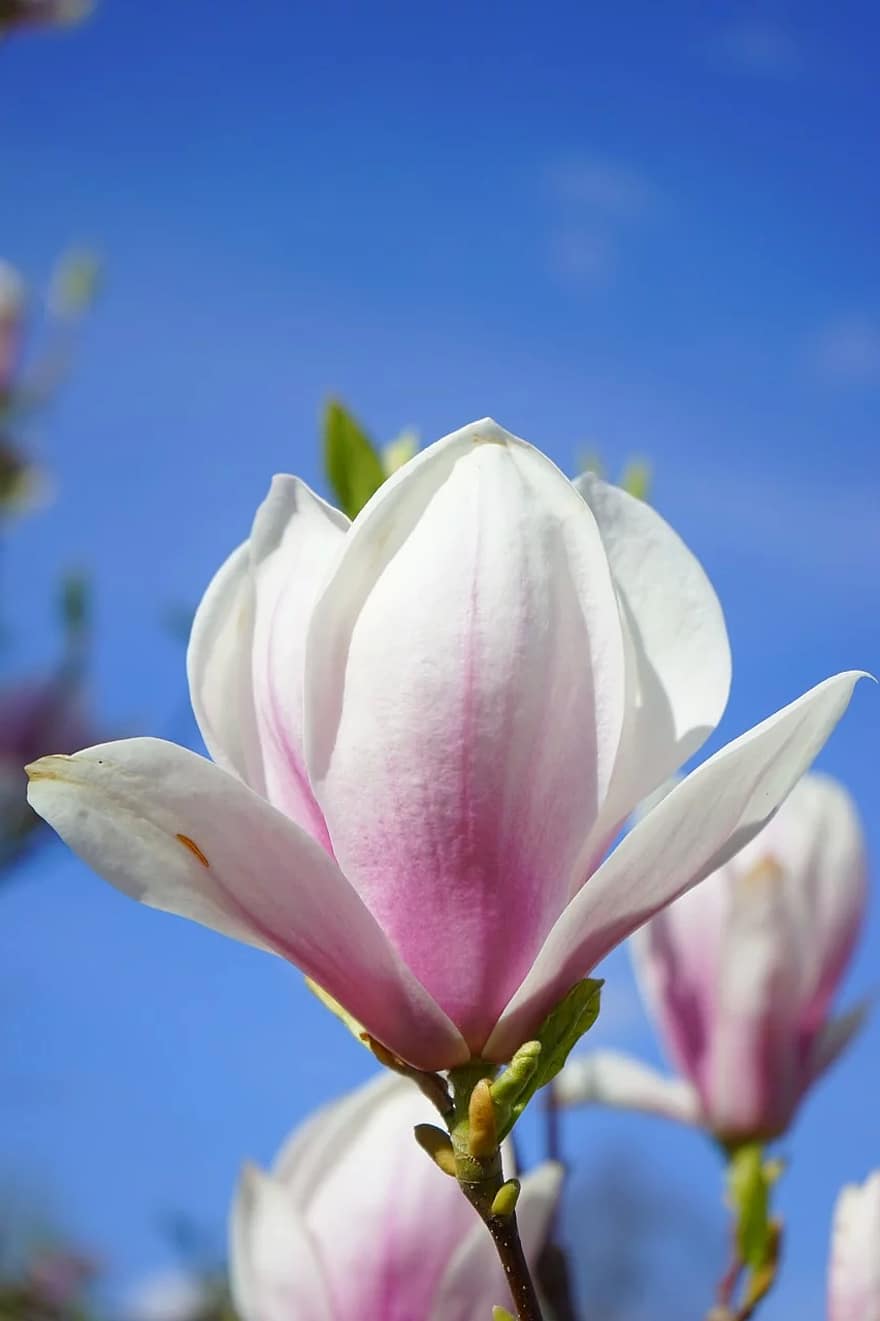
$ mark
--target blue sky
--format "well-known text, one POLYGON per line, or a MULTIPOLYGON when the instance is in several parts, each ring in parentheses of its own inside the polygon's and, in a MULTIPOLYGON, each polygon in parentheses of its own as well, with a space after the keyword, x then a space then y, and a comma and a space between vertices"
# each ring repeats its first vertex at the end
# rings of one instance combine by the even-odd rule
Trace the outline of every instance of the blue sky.
MULTIPOLYGON (((878 671, 880 329, 878 12, 870 3, 538 5, 239 5, 230 0, 106 0, 91 24, 64 36, 20 37, 0 50, 0 252, 39 284, 60 248, 87 241, 105 254, 107 286, 85 332, 73 380, 36 437, 57 478, 58 502, 21 525, 5 554, 6 605, 19 630, 9 669, 47 662, 52 644, 49 596, 61 567, 81 563, 93 570, 99 606, 95 666, 100 714, 112 729, 197 740, 186 703, 182 649, 161 624, 169 603, 195 601, 219 561, 242 536, 274 470, 292 470, 319 484, 316 417, 323 397, 338 390, 381 439, 415 424, 426 441, 487 412, 573 468, 577 450, 599 447, 614 470, 633 452, 651 458, 656 502, 704 560, 725 606, 734 650, 734 693, 719 737, 730 737, 834 670, 855 665, 878 671)), ((158 1222, 167 1209, 188 1210, 221 1239, 225 1208, 241 1157, 267 1158, 295 1119, 366 1072, 368 1061, 323 1016, 288 969, 211 934, 131 905, 51 846, 0 893, 0 993, 3 1009, 0 1168, 113 1261, 117 1284, 168 1259, 158 1222)), ((821 1318, 828 1221, 836 1187, 879 1164, 877 1027, 876 1022, 809 1102, 786 1148, 793 1162, 780 1195, 792 1234, 785 1277, 766 1321, 821 1318)), ((583 1115, 570 1124, 568 1150, 585 1163, 615 1143, 717 1222, 717 1162, 698 1138, 649 1121, 583 1115)), ((821 761, 852 786, 878 853, 877 694, 864 688, 821 761)), ((621 958, 613 961, 602 1041, 656 1055, 621 958)), ((880 932, 874 911, 846 991, 851 998, 875 989, 880 932)))

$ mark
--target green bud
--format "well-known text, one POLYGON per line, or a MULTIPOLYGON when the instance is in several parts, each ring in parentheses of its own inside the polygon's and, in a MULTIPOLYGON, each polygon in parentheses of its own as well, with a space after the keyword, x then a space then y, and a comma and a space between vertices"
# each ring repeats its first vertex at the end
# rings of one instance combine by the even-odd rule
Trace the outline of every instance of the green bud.
POLYGON ((414 1134, 417 1142, 426 1153, 445 1174, 456 1177, 456 1166, 454 1152, 449 1135, 434 1125, 425 1123, 414 1126, 414 1134))
POLYGON ((491 1215, 496 1217, 507 1218, 514 1213, 519 1196, 521 1187, 519 1180, 514 1178, 506 1181, 498 1191, 491 1205, 491 1215))

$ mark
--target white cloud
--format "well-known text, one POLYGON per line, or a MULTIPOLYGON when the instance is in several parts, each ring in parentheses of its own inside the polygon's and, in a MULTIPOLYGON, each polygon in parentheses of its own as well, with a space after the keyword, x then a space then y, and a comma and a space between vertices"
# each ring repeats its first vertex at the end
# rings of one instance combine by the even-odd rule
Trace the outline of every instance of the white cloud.
POLYGON ((618 268, 622 238, 656 209, 658 198, 657 190, 645 175, 625 163, 590 155, 580 155, 558 161, 548 172, 549 195, 553 213, 549 239, 549 256, 551 268, 566 284, 597 285, 608 283, 618 268))
POLYGON ((651 208, 655 199, 655 189, 646 177, 636 170, 624 164, 596 157, 574 157, 557 165, 552 172, 552 182, 558 202, 564 207, 578 208, 600 217, 614 221, 629 221, 638 218, 651 208))
POLYGON ((832 385, 863 387, 880 386, 880 324, 859 315, 839 319, 830 323, 814 337, 809 353, 813 368, 820 379, 832 385))
POLYGON ((778 24, 758 19, 748 19, 731 25, 719 32, 711 43, 710 49, 712 56, 733 71, 768 78, 789 78, 802 71, 805 61, 799 41, 790 29, 778 24))

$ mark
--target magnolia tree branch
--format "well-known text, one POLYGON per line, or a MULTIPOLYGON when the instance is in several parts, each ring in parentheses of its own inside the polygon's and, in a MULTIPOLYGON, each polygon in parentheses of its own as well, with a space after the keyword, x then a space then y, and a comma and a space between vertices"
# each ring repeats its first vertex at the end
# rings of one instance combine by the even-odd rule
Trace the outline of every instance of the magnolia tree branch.
POLYGON ((520 1240, 515 1208, 520 1186, 516 1179, 505 1181, 496 1124, 495 1109, 486 1067, 480 1064, 471 1069, 456 1070, 452 1077, 454 1088, 454 1112, 450 1128, 451 1148, 455 1175, 462 1191, 483 1220, 493 1241, 507 1281, 519 1321, 543 1321, 543 1315, 535 1286, 520 1240))

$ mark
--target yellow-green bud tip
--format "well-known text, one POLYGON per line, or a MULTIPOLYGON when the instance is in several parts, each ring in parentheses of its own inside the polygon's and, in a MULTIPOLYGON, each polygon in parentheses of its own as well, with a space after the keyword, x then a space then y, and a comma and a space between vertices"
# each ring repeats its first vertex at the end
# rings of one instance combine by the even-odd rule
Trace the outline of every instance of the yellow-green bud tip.
POLYGON ((520 1182, 516 1179, 510 1179, 503 1184, 496 1194, 491 1206, 491 1215, 495 1217, 508 1218, 514 1213, 520 1192, 520 1182))
POLYGON ((445 1174, 456 1177, 455 1157, 450 1139, 447 1133, 432 1124, 423 1123, 415 1126, 414 1135, 418 1143, 426 1153, 445 1174))

